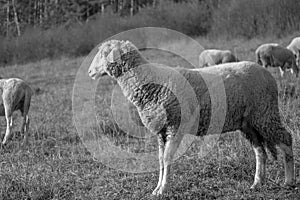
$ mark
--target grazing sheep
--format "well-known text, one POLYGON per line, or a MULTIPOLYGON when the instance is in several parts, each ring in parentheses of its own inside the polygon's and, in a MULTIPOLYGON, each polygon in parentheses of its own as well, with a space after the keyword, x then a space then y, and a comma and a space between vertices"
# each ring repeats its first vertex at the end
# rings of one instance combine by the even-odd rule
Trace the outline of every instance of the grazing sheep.
POLYGON ((298 66, 299 69, 300 65, 300 37, 296 37, 296 39, 295 37, 287 47, 287 49, 288 49, 293 52, 293 53, 296 57, 296 62, 298 66))
POLYGON ((212 49, 208 49, 210 50, 205 50, 202 52, 201 53, 199 57, 199 67, 205 67, 219 64, 231 62, 238 62, 239 60, 233 55, 231 51, 227 50, 222 50, 212 49))
POLYGON ((264 44, 258 47, 256 51, 255 50, 256 58, 256 62, 266 68, 269 66, 274 67, 279 67, 281 76, 283 76, 284 72, 288 70, 291 70, 291 72, 296 74, 297 78, 299 73, 299 68, 297 67, 296 60, 292 52, 286 48, 279 45, 275 43, 267 43, 269 44, 264 44))
MULTIPOLYGON (((181 69, 175 70, 149 63, 140 53, 138 49, 129 41, 110 40, 101 45, 89 68, 89 76, 93 79, 108 75, 115 79, 120 86, 124 94, 137 108, 142 121, 146 128, 157 135, 159 146, 159 156, 160 172, 158 184, 152 195, 161 195, 166 189, 171 162, 184 134, 194 134, 198 136, 206 135, 211 119, 213 106, 207 85, 202 75, 210 76, 216 74, 222 79, 225 86, 227 111, 222 132, 241 130, 252 145, 256 156, 256 170, 254 182, 251 188, 256 188, 265 181, 267 148, 276 159, 277 154, 276 145, 283 151, 285 160, 285 185, 293 185, 295 181, 294 172, 294 162, 292 146, 292 136, 282 124, 278 106, 278 92, 276 82, 272 76, 267 70, 252 62, 229 63, 200 69, 181 69), (195 133, 177 131, 183 123, 189 123, 198 128, 195 133), (189 83, 193 89, 199 104, 194 105, 191 97, 185 94, 189 83), (182 94, 179 98, 172 93, 169 88, 177 88, 182 88, 177 92, 182 94), (176 72, 185 78, 183 82, 177 80, 176 72), (155 84, 158 79, 163 80, 162 84, 155 84), (193 121, 195 116, 197 114, 197 121, 193 121), (168 76, 160 76, 163 72, 168 76), (182 112, 183 107, 187 110, 182 112)), ((220 110, 221 102, 217 102, 217 109, 220 110)), ((217 89, 220 85, 213 84, 217 89)))
POLYGON ((32 93, 31 89, 23 80, 16 78, 10 78, 8 79, 0 79, 0 88, 2 92, 2 101, 0 105, 0 116, 5 116, 6 118, 7 126, 5 136, 2 142, 3 145, 6 144, 11 134, 11 130, 13 125, 12 115, 14 111, 20 110, 23 117, 23 121, 21 129, 21 133, 24 134, 24 143, 27 143, 29 122, 28 114, 32 93))

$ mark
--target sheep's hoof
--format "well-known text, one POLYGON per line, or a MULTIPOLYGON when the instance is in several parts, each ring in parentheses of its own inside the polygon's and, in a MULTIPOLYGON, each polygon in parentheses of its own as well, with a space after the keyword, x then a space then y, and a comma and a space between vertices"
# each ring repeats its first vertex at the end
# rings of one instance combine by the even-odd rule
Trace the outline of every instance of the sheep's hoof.
POLYGON ((162 195, 163 191, 162 193, 162 189, 158 189, 158 190, 152 192, 153 197, 154 196, 158 196, 162 195))
POLYGON ((5 149, 6 147, 6 143, 2 143, 4 142, 0 143, 0 149, 5 149))
POLYGON ((254 183, 250 188, 250 190, 257 190, 263 185, 260 183, 254 183))
POLYGON ((29 145, 29 141, 28 140, 24 140, 21 144, 22 147, 25 147, 29 145))
POLYGON ((159 196, 163 194, 166 190, 166 186, 158 186, 152 193, 152 195, 157 196, 159 196))
POLYGON ((153 196, 158 196, 159 195, 158 192, 160 190, 160 186, 157 186, 152 193, 153 196))

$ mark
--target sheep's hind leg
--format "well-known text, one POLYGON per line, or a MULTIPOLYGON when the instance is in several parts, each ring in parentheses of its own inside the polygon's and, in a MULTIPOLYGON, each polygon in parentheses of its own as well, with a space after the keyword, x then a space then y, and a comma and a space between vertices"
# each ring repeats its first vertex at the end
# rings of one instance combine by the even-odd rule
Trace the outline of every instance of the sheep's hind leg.
POLYGON ((30 92, 26 91, 26 93, 24 99, 24 103, 22 107, 20 109, 23 117, 23 121, 21 131, 22 135, 24 135, 23 144, 27 144, 28 140, 28 133, 29 125, 30 121, 28 115, 29 108, 30 106, 31 96, 30 92))
POLYGON ((262 185, 265 181, 266 173, 266 165, 267 155, 264 146, 264 142, 262 137, 259 133, 258 131, 257 131, 253 128, 247 125, 248 126, 243 126, 245 127, 241 130, 246 134, 246 137, 250 142, 254 151, 256 159, 256 170, 254 180, 254 182, 250 188, 251 189, 255 189, 262 185))
POLYGON ((158 170, 160 170, 159 175, 159 180, 157 186, 152 193, 152 195, 157 195, 157 194, 160 189, 162 181, 164 168, 163 158, 164 154, 165 142, 162 134, 158 134, 158 139, 159 155, 159 165, 160 169, 158 170))
POLYGON ((21 134, 24 135, 23 144, 26 144, 28 141, 28 130, 30 121, 28 115, 24 115, 23 117, 23 121, 21 129, 21 134))
POLYGON ((5 136, 2 142, 3 145, 5 145, 9 138, 10 138, 12 126, 13 123, 12 116, 7 116, 6 118, 7 126, 5 136))
POLYGON ((264 184, 266 175, 266 165, 267 155, 263 146, 260 146, 252 145, 253 148, 255 153, 256 161, 256 170, 255 175, 254 182, 250 188, 251 189, 255 189, 259 187, 260 185, 264 184))
POLYGON ((278 145, 280 149, 281 149, 284 155, 284 159, 285 175, 285 179, 284 186, 293 186, 295 183, 295 178, 294 159, 292 147, 292 137, 290 133, 283 127, 281 129, 281 135, 282 135, 280 143, 278 145))
POLYGON ((269 138, 269 140, 281 149, 284 155, 285 177, 285 181, 284 185, 287 186, 291 186, 295 184, 295 178, 294 159, 292 147, 292 136, 282 124, 278 113, 274 114, 270 114, 271 119, 270 120, 266 120, 267 122, 268 123, 263 126, 265 127, 269 127, 264 129, 264 134, 266 138, 269 138))

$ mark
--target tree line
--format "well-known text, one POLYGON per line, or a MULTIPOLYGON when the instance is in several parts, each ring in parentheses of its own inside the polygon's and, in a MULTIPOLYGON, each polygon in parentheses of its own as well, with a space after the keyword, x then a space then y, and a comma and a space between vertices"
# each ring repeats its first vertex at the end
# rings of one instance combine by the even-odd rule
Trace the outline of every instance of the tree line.
POLYGON ((191 37, 224 38, 244 38, 249 39, 260 37, 278 38, 299 36, 300 26, 300 0, 294 0, 170 0, 21 0, 0 0, 0 67, 16 63, 25 63, 47 58, 54 58, 62 56, 82 56, 87 54, 100 42, 115 34, 135 28, 148 26, 153 27, 163 27, 178 31, 191 37))
MULTIPOLYGON (((97 14, 112 13, 118 13, 121 17, 132 16, 139 12, 139 8, 150 7, 155 7, 158 5, 160 0, 21 0, 0 0, 0 35, 8 37, 13 36, 20 36, 25 29, 29 27, 38 27, 44 29, 59 25, 69 26, 75 23, 83 23, 91 19, 97 14)), ((174 2, 182 2, 185 0, 171 0, 174 2)))

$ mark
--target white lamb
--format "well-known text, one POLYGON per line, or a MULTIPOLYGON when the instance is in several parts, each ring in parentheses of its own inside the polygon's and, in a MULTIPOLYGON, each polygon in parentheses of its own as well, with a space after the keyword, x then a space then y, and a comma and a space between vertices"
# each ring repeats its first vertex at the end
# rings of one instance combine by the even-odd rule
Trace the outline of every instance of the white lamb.
POLYGON ((234 56, 230 50, 226 50, 208 49, 210 50, 205 50, 202 52, 201 53, 199 57, 199 67, 205 67, 219 64, 233 62, 238 62, 239 60, 234 56))
POLYGON ((28 114, 32 93, 31 89, 23 80, 16 78, 10 78, 8 79, 0 79, 0 88, 2 92, 2 101, 0 105, 0 116, 5 116, 6 118, 7 126, 5 135, 2 144, 5 145, 10 137, 13 123, 12 115, 14 111, 20 110, 23 118, 23 124, 22 122, 21 132, 24 137, 24 143, 26 143, 28 138, 28 134, 29 120, 28 114))
POLYGON ((296 63, 296 60, 294 55, 290 50, 275 43, 267 43, 269 44, 264 44, 258 47, 256 51, 255 50, 256 58, 256 62, 266 68, 269 66, 272 67, 279 67, 281 76, 283 76, 284 72, 288 70, 291 70, 292 74, 295 73, 297 78, 299 73, 299 69, 296 63))
POLYGON ((220 76, 223 81, 226 94, 227 106, 226 117, 222 132, 241 130, 252 145, 256 156, 256 170, 254 182, 251 188, 255 188, 264 182, 267 156, 265 148, 269 150, 273 156, 277 156, 276 145, 283 151, 285 160, 285 185, 291 185, 295 184, 294 169, 294 160, 292 146, 292 136, 281 122, 278 104, 278 94, 276 82, 272 76, 267 70, 252 62, 229 63, 200 69, 181 69, 175 70, 149 63, 132 43, 128 41, 110 40, 101 45, 89 68, 89 76, 93 79, 108 75, 115 79, 120 86, 124 94, 137 108, 144 126, 157 135, 159 146, 159 157, 160 171, 158 184, 152 194, 159 195, 166 191, 171 162, 176 151, 184 135, 191 133, 179 131, 182 123, 192 123, 194 127, 198 127, 193 134, 200 136, 206 135, 212 115, 212 109, 211 96, 203 78, 203 74, 211 75, 216 74, 220 76), (190 95, 185 92, 189 83, 193 89, 199 104, 195 105, 190 95), (180 74, 186 81, 180 82, 176 73, 180 74), (177 88, 182 88, 177 91, 180 97, 173 95, 177 88), (198 116, 196 122, 191 116, 198 116), (163 81, 157 85, 157 80, 163 81), (163 74, 168 76, 160 76, 163 74))
POLYGON ((299 69, 300 65, 300 37, 296 37, 296 39, 295 37, 287 47, 287 49, 288 49, 293 52, 293 53, 296 57, 296 62, 298 66, 299 69))

